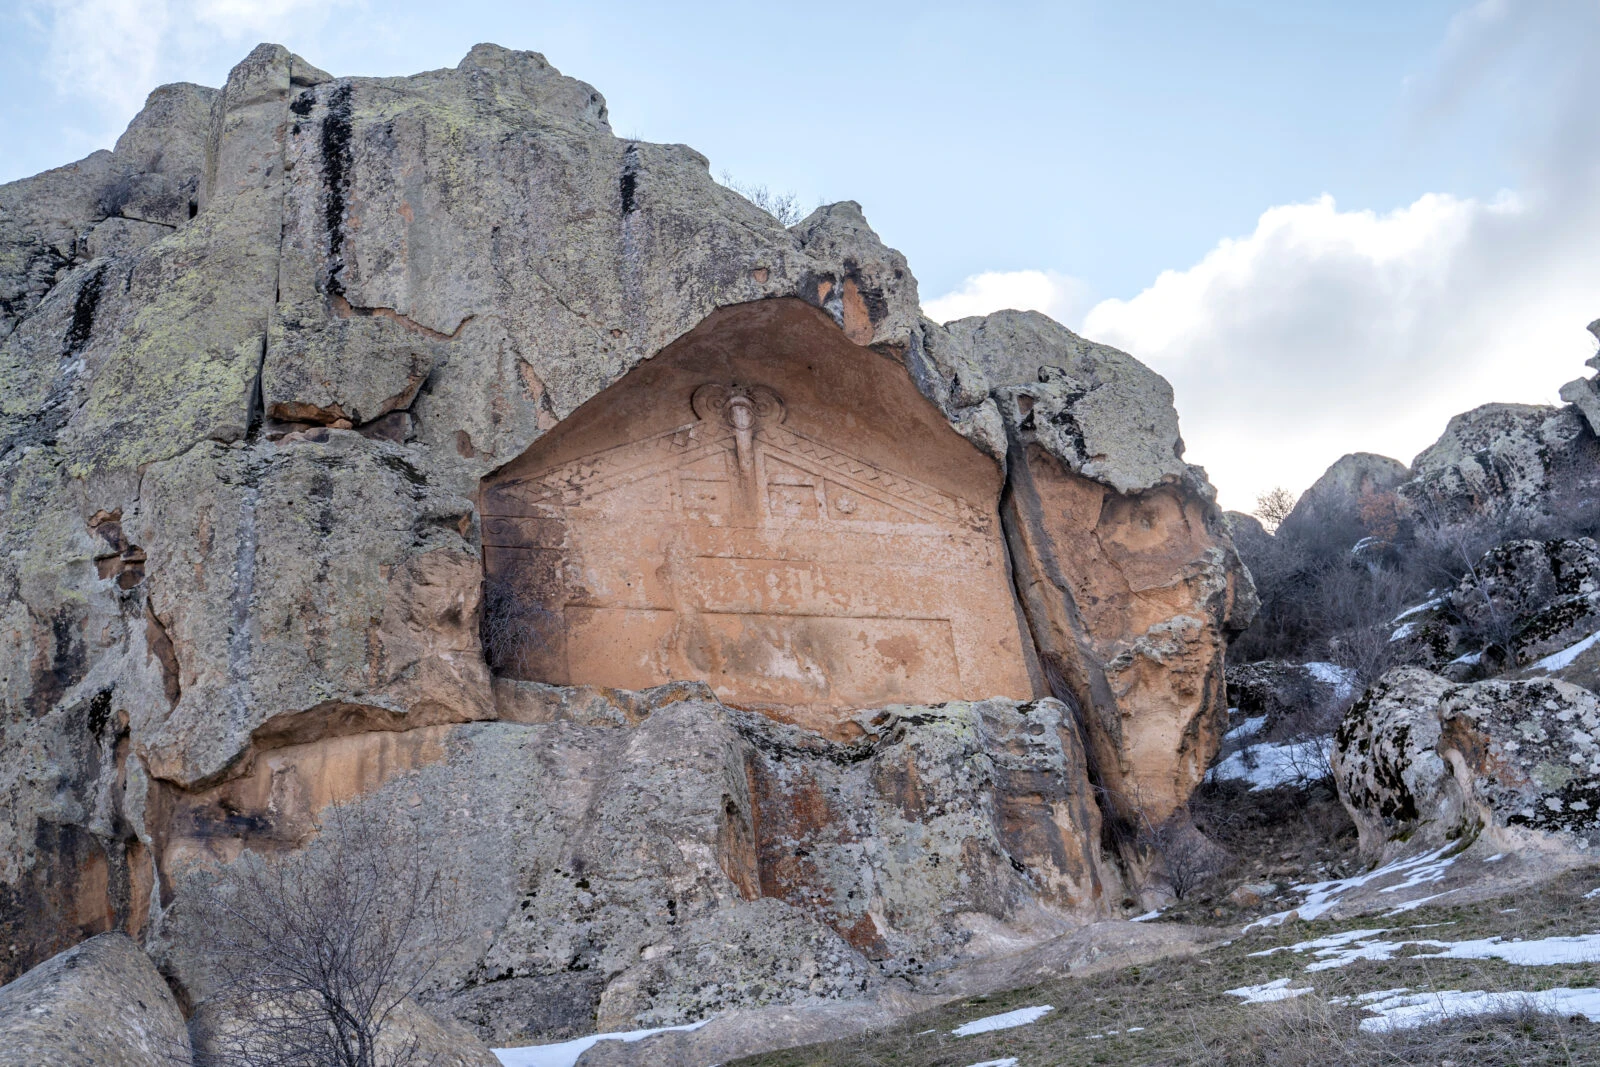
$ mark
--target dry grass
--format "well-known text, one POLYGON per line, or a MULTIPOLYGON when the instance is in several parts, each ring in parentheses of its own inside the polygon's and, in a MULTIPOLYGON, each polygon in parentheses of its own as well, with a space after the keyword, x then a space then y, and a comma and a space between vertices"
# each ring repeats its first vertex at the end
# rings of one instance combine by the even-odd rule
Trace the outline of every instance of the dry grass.
POLYGON ((1522 991, 1600 985, 1600 965, 1586 964, 1520 968, 1497 960, 1433 960, 1414 947, 1390 961, 1362 961, 1340 968, 1307 973, 1310 956, 1286 952, 1256 957, 1252 953, 1346 930, 1388 926, 1391 940, 1422 938, 1456 941, 1495 935, 1523 939, 1600 931, 1600 899, 1583 898, 1600 880, 1600 870, 1564 875, 1535 892, 1457 907, 1425 907, 1397 917, 1299 923, 1250 933, 1199 957, 1182 958, 957 1002, 881 1033, 739 1060, 744 1067, 901 1067, 963 1067, 988 1060, 1017 1056, 1020 1067, 1075 1067, 1079 1065, 1239 1065, 1243 1067, 1311 1067, 1315 1065, 1467 1064, 1600 1065, 1600 1026, 1523 1009, 1384 1034, 1366 1033, 1358 1029, 1366 1011, 1341 999, 1380 989, 1522 991), (1056 1008, 1034 1025, 957 1039, 949 1031, 973 1019, 1039 1003, 1056 1008), (1270 1004, 1246 1005, 1225 990, 1286 977, 1316 993, 1270 1004))

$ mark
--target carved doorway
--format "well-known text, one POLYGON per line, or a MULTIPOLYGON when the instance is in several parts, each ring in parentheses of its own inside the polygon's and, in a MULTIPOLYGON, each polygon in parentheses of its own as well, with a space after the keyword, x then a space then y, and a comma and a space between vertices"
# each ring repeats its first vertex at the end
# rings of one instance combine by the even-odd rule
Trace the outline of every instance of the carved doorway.
POLYGON ((601 393, 485 483, 481 493, 486 567, 492 587, 517 601, 517 656, 499 665, 503 673, 543 682, 640 688, 673 680, 707 680, 723 700, 828 732, 842 725, 847 711, 876 706, 998 696, 1026 699, 1035 693, 997 519, 999 469, 958 434, 918 392, 898 363, 851 344, 826 316, 801 302, 783 299, 724 310, 601 393))

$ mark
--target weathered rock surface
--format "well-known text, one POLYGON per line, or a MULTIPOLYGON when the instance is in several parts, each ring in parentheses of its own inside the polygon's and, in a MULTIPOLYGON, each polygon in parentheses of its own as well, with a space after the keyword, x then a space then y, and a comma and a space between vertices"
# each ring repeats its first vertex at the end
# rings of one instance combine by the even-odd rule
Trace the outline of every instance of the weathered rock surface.
POLYGON ((1453 417, 1439 440, 1412 460, 1412 478, 1400 492, 1433 522, 1447 524, 1468 521, 1496 521, 1559 509, 1593 493, 1600 442, 1576 408, 1491 403, 1453 417))
POLYGON ((1333 763, 1341 798, 1358 826, 1363 854, 1374 860, 1457 842, 1464 846, 1481 835, 1502 850, 1586 855, 1600 840, 1600 701, 1589 691, 1559 680, 1491 681, 1460 685, 1414 667, 1391 670, 1347 713, 1336 734, 1333 763))
POLYGON ((0 989, 0 1063, 12 1067, 165 1067, 189 1061, 190 1047, 183 1016, 170 990, 145 953, 126 934, 112 933, 96 936, 50 959, 0 989))
POLYGON ((1411 473, 1404 464, 1384 456, 1367 453, 1352 453, 1338 459, 1298 499, 1292 512, 1284 519, 1275 536, 1296 537, 1344 537, 1352 543, 1367 535, 1363 512, 1372 510, 1374 498, 1392 492, 1410 479, 1411 473))
MULTIPOLYGON (((397 810, 453 885, 465 932, 425 998, 432 1007, 468 1023, 493 1046, 682 1023, 732 1008, 858 998, 888 979, 1004 951, 1122 911, 1117 871, 1099 856, 1099 813, 1088 790, 1082 749, 1066 707, 1053 700, 890 708, 865 720, 861 738, 844 744, 705 700, 653 702, 648 696, 631 704, 637 721, 605 702, 556 710, 543 722, 438 726, 285 747, 258 756, 253 773, 198 794, 174 792, 161 865, 178 879, 200 862, 232 859, 241 847, 291 847, 310 829, 300 812, 350 800, 375 819, 397 810)), ((189 988, 204 996, 206 980, 186 954, 181 884, 162 950, 189 988)))
POLYGON ((1398 661, 1438 672, 1455 681, 1470 681, 1528 668, 1547 673, 1566 669, 1562 653, 1600 630, 1600 547, 1591 538, 1542 540, 1521 539, 1504 542, 1488 550, 1448 592, 1409 609, 1393 621, 1390 644, 1398 661))
POLYGON ((277 46, 259 46, 218 89, 161 88, 113 152, 0 189, 0 938, 9 975, 84 937, 113 928, 151 939, 197 1001, 206 993, 182 941, 184 879, 198 867, 301 843, 330 803, 409 813, 470 894, 473 931, 428 996, 493 1041, 681 1021, 728 1008, 847 998, 921 968, 1034 942, 1122 909, 1119 865, 1101 851, 1099 794, 1117 817, 1165 817, 1200 779, 1223 726, 1222 642, 1253 611, 1253 595, 1201 471, 1184 463, 1169 386, 1131 358, 1025 313, 937 326, 920 316, 915 278, 851 203, 829 204, 789 229, 712 178, 692 149, 615 138, 600 94, 532 54, 479 45, 455 68, 403 78, 334 78, 277 46), (597 487, 637 504, 608 542, 597 487), (511 632, 517 664, 483 644, 511 632), (517 559, 519 580, 505 583, 495 554, 517 559), (487 506, 516 482, 517 509, 487 506))

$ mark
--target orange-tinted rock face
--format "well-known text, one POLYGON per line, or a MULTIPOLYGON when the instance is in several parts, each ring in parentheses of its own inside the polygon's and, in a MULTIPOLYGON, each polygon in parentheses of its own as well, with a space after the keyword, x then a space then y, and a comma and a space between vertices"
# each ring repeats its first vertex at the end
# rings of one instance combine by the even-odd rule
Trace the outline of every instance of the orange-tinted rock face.
POLYGON ((677 679, 706 679, 723 700, 828 732, 841 727, 844 711, 888 704, 1035 695, 1028 650, 1020 632, 997 515, 1001 475, 995 465, 952 430, 894 362, 851 344, 823 314, 796 301, 771 301, 722 312, 608 389, 485 484, 482 496, 486 568, 506 632, 496 644, 503 673, 553 683, 641 688, 677 679))
POLYGON ((1057 680, 1085 708, 1098 772, 1121 814, 1161 818, 1183 804, 1217 748, 1225 701, 1222 675, 1223 629, 1236 599, 1237 568, 1225 567, 1217 533, 1209 527, 1209 503, 1182 484, 1164 484, 1138 494, 1121 494, 1068 470, 1039 448, 1028 448, 1014 472, 1008 515, 1019 582, 1041 656, 1057 680))

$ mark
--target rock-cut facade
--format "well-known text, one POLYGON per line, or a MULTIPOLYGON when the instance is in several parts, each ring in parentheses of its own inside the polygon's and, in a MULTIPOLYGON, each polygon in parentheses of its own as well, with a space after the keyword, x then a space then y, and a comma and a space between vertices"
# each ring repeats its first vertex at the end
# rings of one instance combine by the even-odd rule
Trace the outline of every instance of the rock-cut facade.
POLYGON ((789 228, 713 178, 695 150, 615 137, 601 95, 532 54, 479 45, 457 67, 403 78, 334 78, 277 46, 259 46, 218 89, 160 87, 114 149, 0 189, 0 936, 4 979, 91 935, 119 930, 140 941, 193 1003, 208 992, 186 935, 185 885, 242 855, 299 848, 332 806, 401 822, 452 881, 470 921, 424 998, 496 1045, 691 1021, 731 1007, 842 998, 1138 907, 1117 830, 1178 813, 1215 751, 1225 718, 1222 648, 1253 612, 1253 596, 1201 470, 1184 462, 1170 386, 1138 362, 1031 312, 931 323, 903 256, 879 242, 856 203, 828 204, 789 228))

